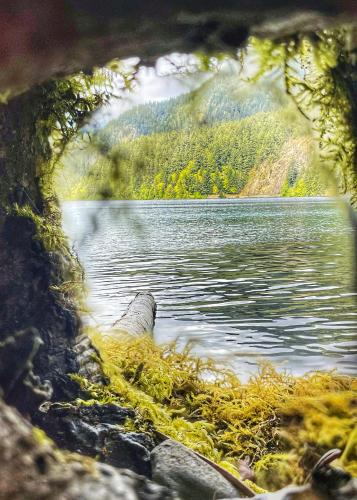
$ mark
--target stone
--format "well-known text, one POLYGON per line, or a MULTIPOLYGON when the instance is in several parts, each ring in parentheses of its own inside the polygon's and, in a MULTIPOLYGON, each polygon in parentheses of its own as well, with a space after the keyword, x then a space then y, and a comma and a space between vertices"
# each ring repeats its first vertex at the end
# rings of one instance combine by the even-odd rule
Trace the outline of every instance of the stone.
POLYGON ((336 500, 344 500, 357 498, 357 481, 354 481, 350 473, 329 464, 324 464, 317 468, 312 472, 311 483, 313 490, 323 498, 330 498, 336 500))
POLYGON ((319 497, 314 494, 309 485, 300 486, 291 485, 282 489, 272 493, 267 493, 259 494, 254 497, 255 500, 323 500, 319 497))
POLYGON ((28 398, 40 402, 47 398, 48 400, 52 395, 52 384, 48 381, 41 381, 39 377, 34 374, 33 369, 33 360, 37 353, 43 343, 36 328, 26 328, 9 335, 0 341, 0 388, 2 391, 4 399, 10 403, 17 397, 17 393, 21 391, 23 400, 28 398))
POLYGON ((76 356, 79 367, 78 374, 96 384, 106 384, 107 380, 102 370, 99 351, 94 347, 89 337, 83 334, 76 339, 76 341, 73 350, 76 356))
POLYGON ((147 477, 151 476, 150 452, 154 445, 152 439, 148 434, 133 432, 125 432, 123 425, 128 417, 132 419, 136 416, 133 410, 113 404, 102 404, 96 403, 89 405, 78 405, 71 403, 47 403, 42 406, 43 417, 41 425, 52 439, 62 448, 93 457, 97 457, 102 462, 118 467, 125 468, 147 477))
POLYGON ((151 477, 151 463, 150 450, 154 446, 150 437, 144 433, 130 432, 120 432, 116 429, 107 432, 104 438, 102 450, 106 451, 100 455, 100 460, 116 467, 125 468, 147 477, 151 477))
POLYGON ((151 453, 152 469, 152 477, 154 481, 167 487, 177 494, 181 500, 216 500, 226 498, 240 498, 240 493, 236 488, 216 470, 196 455, 196 454, 179 443, 168 439, 153 449, 151 453))
POLYGON ((154 483, 145 477, 126 470, 118 469, 110 465, 99 463, 90 458, 62 452, 38 430, 34 429, 15 409, 5 404, 0 397, 0 452, 1 474, 0 500, 55 500, 59 499, 68 500, 178 500, 167 488, 154 483))

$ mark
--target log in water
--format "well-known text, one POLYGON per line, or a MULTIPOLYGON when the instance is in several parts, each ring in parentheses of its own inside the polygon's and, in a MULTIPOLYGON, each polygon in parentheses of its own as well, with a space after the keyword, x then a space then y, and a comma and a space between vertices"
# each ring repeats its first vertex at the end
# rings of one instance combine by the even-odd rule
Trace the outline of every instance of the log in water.
POLYGON ((139 292, 132 301, 131 301, 122 317, 113 324, 114 333, 116 331, 125 332, 133 336, 140 336, 146 333, 152 333, 155 325, 156 309, 156 303, 153 295, 149 292, 139 292))

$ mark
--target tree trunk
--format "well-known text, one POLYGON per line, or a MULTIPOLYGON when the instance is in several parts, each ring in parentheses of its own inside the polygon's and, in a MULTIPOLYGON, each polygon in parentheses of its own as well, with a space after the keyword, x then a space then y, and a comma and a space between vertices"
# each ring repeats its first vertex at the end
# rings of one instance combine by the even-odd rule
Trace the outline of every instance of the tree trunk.
POLYGON ((1 271, 0 288, 0 353, 0 383, 6 400, 24 412, 33 413, 41 399, 60 398, 64 392, 63 375, 78 370, 72 347, 80 324, 73 298, 60 287, 71 278, 77 265, 67 246, 56 212, 56 200, 43 196, 45 171, 50 165, 51 152, 46 129, 40 125, 46 118, 46 88, 38 87, 0 107, 1 154, 0 159, 0 267, 1 271))

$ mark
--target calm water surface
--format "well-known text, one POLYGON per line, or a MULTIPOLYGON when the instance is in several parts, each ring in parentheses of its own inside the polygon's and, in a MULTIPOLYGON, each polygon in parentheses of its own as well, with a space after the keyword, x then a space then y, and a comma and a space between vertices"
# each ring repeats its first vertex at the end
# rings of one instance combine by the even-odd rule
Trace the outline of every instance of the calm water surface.
POLYGON ((158 304, 158 315, 154 335, 158 342, 177 339, 180 345, 192 342, 194 351, 203 356, 210 356, 230 365, 243 377, 255 371, 258 360, 269 359, 297 374, 313 369, 336 369, 346 373, 356 373, 357 347, 357 317, 356 296, 352 289, 351 231, 346 220, 334 201, 327 199, 245 199, 241 200, 207 200, 120 202, 68 202, 63 204, 64 226, 84 266, 89 290, 89 305, 92 311, 91 321, 109 327, 123 312, 136 291, 151 290, 158 304))

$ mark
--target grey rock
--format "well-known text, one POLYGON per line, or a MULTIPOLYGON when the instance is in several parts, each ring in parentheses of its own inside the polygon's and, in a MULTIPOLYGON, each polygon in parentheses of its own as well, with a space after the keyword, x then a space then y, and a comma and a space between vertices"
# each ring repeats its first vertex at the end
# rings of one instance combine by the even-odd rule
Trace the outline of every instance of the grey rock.
POLYGON ((94 383, 99 384, 105 384, 107 381, 102 369, 100 361, 100 355, 97 349, 93 345, 89 337, 83 334, 76 339, 76 343, 73 349, 76 355, 77 360, 79 367, 78 374, 89 380, 94 383))
POLYGON ((171 440, 167 440, 162 443, 153 449, 151 453, 152 469, 152 477, 154 481, 167 487, 177 494, 183 500, 214 500, 226 498, 235 498, 240 497, 240 492, 226 479, 221 474, 191 451, 179 443, 171 440))
POLYGON ((43 414, 41 424, 49 436, 62 448, 97 458, 101 461, 114 466, 129 469, 147 477, 151 477, 150 452, 154 446, 154 442, 148 434, 133 432, 125 432, 122 426, 128 418, 135 418, 135 411, 112 404, 103 404, 95 403, 91 405, 77 405, 73 403, 47 403, 41 407, 43 414))
POLYGON ((1 477, 0 500, 155 500, 172 500, 176 498, 168 489, 151 481, 147 478, 130 471, 116 468, 106 464, 99 463, 89 457, 83 458, 77 455, 64 454, 51 442, 38 435, 30 424, 13 408, 4 404, 0 397, 0 451, 1 477))
POLYGON ((319 498, 314 496, 309 485, 302 486, 290 485, 282 489, 272 493, 265 493, 256 495, 253 499, 260 500, 304 500, 304 498, 319 498))

